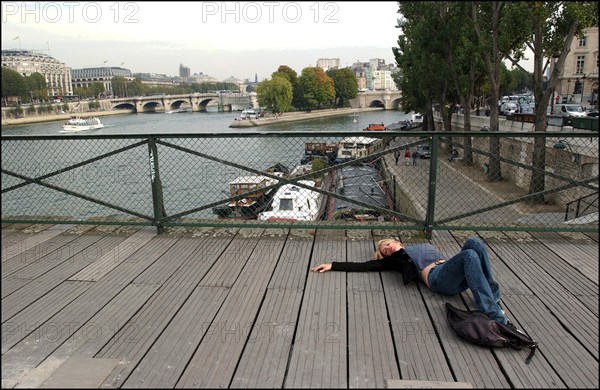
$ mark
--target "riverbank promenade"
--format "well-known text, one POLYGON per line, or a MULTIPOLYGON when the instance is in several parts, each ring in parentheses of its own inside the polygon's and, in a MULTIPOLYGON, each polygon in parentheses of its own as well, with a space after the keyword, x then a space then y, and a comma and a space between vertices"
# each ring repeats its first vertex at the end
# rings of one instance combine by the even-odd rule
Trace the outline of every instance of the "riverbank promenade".
POLYGON ((37 387, 168 388, 191 387, 230 388, 402 388, 445 387, 502 388, 598 388, 598 235, 578 233, 454 231, 435 230, 429 240, 448 257, 456 253, 470 235, 482 237, 489 251, 495 275, 501 286, 503 305, 510 320, 540 343, 530 364, 524 364, 529 350, 493 349, 469 345, 452 333, 445 318, 444 302, 463 308, 473 307, 470 291, 454 297, 435 295, 421 283, 404 284, 397 273, 311 273, 309 268, 327 261, 362 261, 370 258, 379 239, 398 236, 405 245, 427 241, 420 232, 370 230, 219 228, 169 228, 158 236, 154 227, 2 224, 2 387, 37 387))

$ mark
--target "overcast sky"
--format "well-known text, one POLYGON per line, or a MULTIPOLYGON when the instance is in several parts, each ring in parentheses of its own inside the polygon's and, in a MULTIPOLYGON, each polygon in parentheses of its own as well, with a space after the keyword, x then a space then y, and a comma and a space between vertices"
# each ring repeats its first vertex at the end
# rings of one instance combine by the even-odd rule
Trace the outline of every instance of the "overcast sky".
POLYGON ((254 80, 255 73, 260 81, 269 77, 281 65, 287 65, 300 74, 304 67, 315 66, 318 58, 339 58, 341 67, 348 66, 357 61, 366 62, 373 58, 383 58, 386 63, 395 63, 391 47, 396 46, 400 30, 396 28, 398 2, 283 2, 2 2, 2 49, 25 49, 45 52, 72 68, 108 66, 121 66, 135 73, 142 72, 165 74, 169 76, 178 75, 180 64, 189 67, 192 74, 203 73, 221 80, 231 77, 254 80))
POLYGON ((339 58, 342 67, 359 60, 365 62, 372 58, 382 58, 388 63, 395 63, 391 48, 396 45, 399 30, 395 28, 398 8, 396 2, 110 2, 2 2, 2 49, 20 48, 45 52, 72 68, 107 66, 122 66, 134 72, 146 72, 178 75, 179 64, 189 67, 192 74, 201 72, 222 80, 231 76, 253 80, 256 73, 259 81, 268 77, 281 65, 288 65, 299 74, 304 67, 315 66, 318 58, 339 58))

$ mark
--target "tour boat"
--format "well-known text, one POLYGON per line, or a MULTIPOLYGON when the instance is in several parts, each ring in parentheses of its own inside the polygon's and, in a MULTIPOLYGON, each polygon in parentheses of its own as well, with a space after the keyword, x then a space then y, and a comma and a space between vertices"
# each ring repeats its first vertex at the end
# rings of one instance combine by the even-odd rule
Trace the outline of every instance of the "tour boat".
POLYGON ((62 129, 61 133, 67 133, 83 131, 99 129, 104 127, 99 118, 95 117, 84 118, 78 117, 72 117, 66 122, 62 125, 62 129))

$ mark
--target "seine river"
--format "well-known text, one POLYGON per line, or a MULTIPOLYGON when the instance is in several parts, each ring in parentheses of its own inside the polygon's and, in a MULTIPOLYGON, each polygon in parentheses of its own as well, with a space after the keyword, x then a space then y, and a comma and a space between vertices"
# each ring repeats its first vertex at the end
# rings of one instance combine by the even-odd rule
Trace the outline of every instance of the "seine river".
MULTIPOLYGON (((103 129, 80 133, 85 135, 100 134, 145 134, 168 133, 239 133, 249 130, 242 128, 229 128, 229 126, 240 113, 236 112, 221 113, 217 112, 190 112, 173 114, 157 113, 128 114, 107 116, 100 117, 105 126, 103 129)), ((367 112, 361 112, 360 117, 340 116, 250 128, 250 131, 361 131, 371 123, 383 123, 387 125, 402 120, 410 119, 410 114, 405 114, 400 111, 382 110, 367 112)), ((1 135, 60 135, 62 121, 49 122, 23 125, 3 126, 1 135)))
MULTIPOLYGON (((389 110, 360 112, 358 119, 346 115, 250 128, 228 128, 240 112, 190 112, 173 114, 149 113, 102 116, 105 128, 80 134, 204 134, 244 134, 250 132, 270 132, 355 131, 365 135, 364 129, 371 123, 389 124, 410 118, 410 114, 389 110)), ((48 183, 94 198, 116 204, 145 215, 152 215, 152 202, 149 179, 148 148, 138 148, 51 178, 48 183)), ((167 215, 173 215, 217 202, 227 201, 228 181, 247 172, 200 157, 196 157, 168 148, 161 148, 159 152, 160 160, 160 174, 162 181, 167 215)), ((281 163, 290 169, 299 164, 304 152, 304 139, 287 139, 283 137, 251 138, 228 138, 170 140, 175 144, 210 154, 237 164, 261 170, 271 163, 281 163)), ((45 141, 12 144, 11 150, 3 150, 2 166, 10 171, 20 172, 26 176, 37 177, 137 141, 99 140, 93 143, 83 140, 74 147, 71 142, 68 149, 61 149, 62 142, 49 144, 45 141)), ((117 211, 46 188, 29 185, 2 195, 3 215, 46 215, 49 209, 68 218, 83 219, 122 214, 117 211)), ((2 135, 60 135, 62 121, 2 127, 2 135)), ((209 208, 195 213, 191 217, 216 218, 209 208)), ((3 175, 3 188, 20 183, 18 179, 3 175)))

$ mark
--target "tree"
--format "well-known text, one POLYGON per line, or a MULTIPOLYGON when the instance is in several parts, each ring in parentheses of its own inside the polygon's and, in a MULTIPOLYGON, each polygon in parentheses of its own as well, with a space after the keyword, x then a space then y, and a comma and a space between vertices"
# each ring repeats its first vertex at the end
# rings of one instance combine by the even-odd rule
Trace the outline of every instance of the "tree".
POLYGON ((27 93, 26 88, 25 82, 22 76, 17 72, 7 67, 3 66, 1 72, 1 91, 2 97, 5 102, 11 97, 20 97, 27 93))
POLYGON ((292 87, 293 96, 292 101, 292 107, 298 107, 301 105, 302 97, 302 93, 299 85, 297 72, 293 70, 293 69, 286 65, 280 65, 277 70, 277 73, 286 75, 291 83, 292 87))
POLYGON ((146 93, 146 89, 147 89, 141 81, 137 79, 134 79, 128 83, 127 90, 128 94, 131 96, 142 96, 146 93))
MULTIPOLYGON (((575 36, 582 35, 583 29, 598 24, 597 4, 593 2, 536 2, 532 4, 521 4, 516 9, 529 26, 528 33, 525 43, 534 53, 534 62, 533 85, 535 101, 535 117, 534 124, 536 132, 546 132, 546 113, 549 102, 553 95, 560 74, 571 46, 572 41, 575 36), (547 68, 552 60, 556 60, 556 64, 547 82, 547 89, 543 89, 544 77, 547 68)), ((545 137, 535 137, 532 161, 532 174, 530 179, 529 194, 534 196, 529 200, 533 203, 545 203, 544 195, 539 195, 545 188, 545 163, 546 141, 545 137)), ((515 66, 520 67, 518 63, 519 57, 514 58, 507 56, 515 66)))
MULTIPOLYGON (((490 131, 499 131, 499 108, 497 103, 500 98, 500 73, 502 61, 510 56, 518 60, 522 58, 524 49, 523 45, 530 31, 526 26, 526 21, 518 11, 522 4, 530 5, 522 2, 507 3, 500 1, 493 1, 489 2, 471 2, 471 18, 476 38, 476 45, 480 48, 479 53, 485 64, 491 91, 490 106, 490 131)), ((490 148, 489 168, 487 179, 491 181, 502 181, 500 158, 500 137, 490 137, 490 148)))
POLYGON ((399 2, 399 12, 403 16, 398 21, 397 27, 402 29, 402 33, 398 38, 398 47, 392 48, 400 73, 394 79, 396 83, 402 92, 401 103, 404 112, 414 111, 423 113, 424 117, 423 126, 424 130, 433 130, 433 105, 436 100, 445 106, 449 75, 447 63, 443 48, 446 44, 446 39, 443 33, 444 30, 439 15, 439 6, 434 2, 399 2))
POLYGON ((278 113, 289 111, 292 100, 292 85, 289 80, 285 75, 276 72, 273 75, 272 79, 263 81, 257 86, 257 96, 260 106, 264 107, 273 112, 278 113))
POLYGON ((47 99, 48 97, 47 82, 43 75, 38 72, 35 72, 30 75, 24 78, 27 90, 29 91, 30 97, 33 97, 37 99, 47 99))
POLYGON ((302 70, 301 76, 299 78, 299 85, 302 92, 302 103, 306 109, 312 109, 330 105, 333 101, 335 97, 334 82, 320 67, 307 67, 302 70))
POLYGON ((113 96, 118 97, 127 97, 127 83, 128 85, 127 79, 121 76, 113 76, 111 79, 111 84, 112 92, 113 96))
POLYGON ((344 68, 342 69, 335 69, 329 70, 325 73, 330 77, 331 77, 334 83, 335 98, 338 106, 341 107, 346 107, 350 105, 349 102, 358 95, 358 84, 354 72, 349 68, 344 68))

